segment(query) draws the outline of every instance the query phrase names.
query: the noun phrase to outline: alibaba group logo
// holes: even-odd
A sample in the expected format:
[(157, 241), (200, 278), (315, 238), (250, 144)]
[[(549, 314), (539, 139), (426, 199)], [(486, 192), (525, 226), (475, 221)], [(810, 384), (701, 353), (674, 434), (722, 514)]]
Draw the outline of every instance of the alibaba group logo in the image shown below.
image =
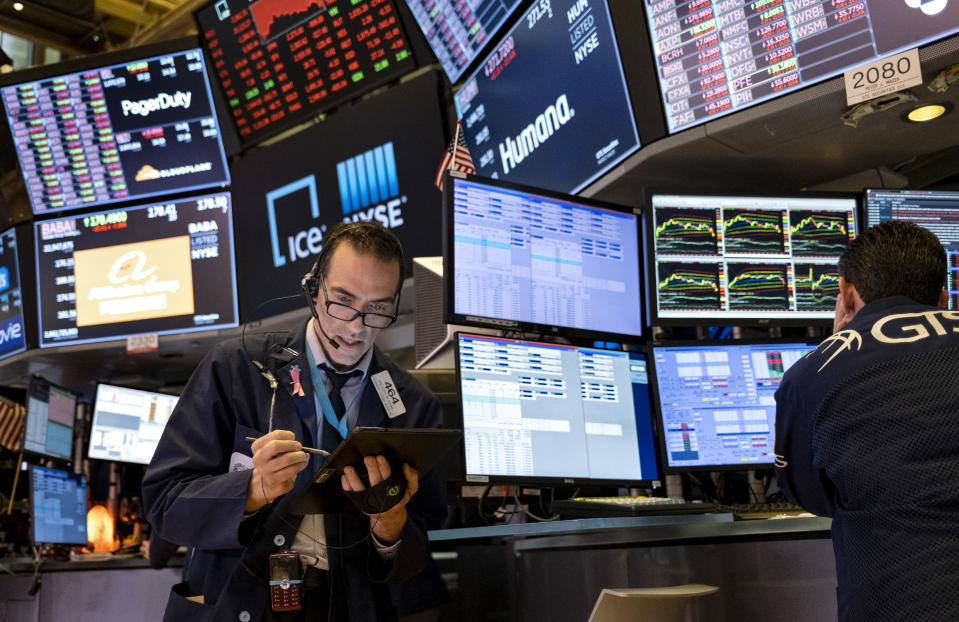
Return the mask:
[(154, 266), (146, 270), (143, 270), (147, 260), (147, 254), (140, 250), (131, 250), (118, 257), (109, 270), (107, 276), (108, 280), (114, 284), (120, 284), (129, 280), (136, 281), (141, 281), (147, 278), (158, 269), (158, 266)]
[(938, 14), (944, 10), (948, 4), (948, 0), (905, 0), (906, 5), (911, 8), (918, 8), (926, 15), (932, 16)]
[(862, 341), (861, 335), (856, 330), (847, 329), (835, 333), (829, 337), (820, 344), (819, 349), (824, 355), (831, 346), (838, 344), (832, 355), (817, 371), (821, 371), (826, 366), (841, 352), (845, 350), (853, 351), (852, 350), (854, 344), (857, 352), (861, 349)]

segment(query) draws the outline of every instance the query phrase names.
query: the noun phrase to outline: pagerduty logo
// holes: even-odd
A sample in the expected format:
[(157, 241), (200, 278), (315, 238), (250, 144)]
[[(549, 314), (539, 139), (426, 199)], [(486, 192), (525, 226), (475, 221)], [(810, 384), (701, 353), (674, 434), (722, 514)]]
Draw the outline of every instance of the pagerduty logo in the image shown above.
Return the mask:
[(505, 143), (499, 143), (499, 151), (504, 175), (508, 174), (511, 168), (515, 168), (536, 149), (553, 135), (559, 128), (567, 123), (574, 115), (575, 111), (569, 107), (566, 94), (561, 94), (554, 104), (549, 105), (543, 113), (537, 116), (535, 120), (524, 128), (515, 140), (507, 137)]
[(189, 92), (178, 91), (172, 95), (164, 92), (159, 93), (156, 97), (133, 101), (125, 99), (121, 100), (121, 107), (124, 116), (135, 115), (146, 116), (153, 112), (170, 108), (177, 108), (181, 107), (187, 109), (190, 107), (193, 93)]
[(407, 197), (399, 194), (395, 159), (392, 141), (336, 164), (342, 210), (347, 222), (361, 220), (377, 220), (389, 229), (403, 224), (401, 205), (407, 202)]
[(905, 0), (906, 5), (912, 8), (918, 8), (926, 15), (932, 16), (936, 15), (944, 10), (948, 4), (948, 0)]

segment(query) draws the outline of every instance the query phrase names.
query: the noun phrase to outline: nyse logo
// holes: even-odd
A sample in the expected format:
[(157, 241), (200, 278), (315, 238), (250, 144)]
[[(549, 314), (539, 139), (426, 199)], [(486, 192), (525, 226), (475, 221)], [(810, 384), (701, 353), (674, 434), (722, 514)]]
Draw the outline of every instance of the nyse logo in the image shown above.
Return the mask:
[(944, 10), (948, 4), (948, 0), (905, 0), (905, 3), (911, 8), (918, 8), (926, 15), (932, 16), (938, 14)]
[(392, 141), (336, 164), (342, 210), (345, 221), (376, 220), (388, 228), (394, 228), (404, 224), (401, 207), (407, 201), (407, 197), (399, 193), (395, 159)]

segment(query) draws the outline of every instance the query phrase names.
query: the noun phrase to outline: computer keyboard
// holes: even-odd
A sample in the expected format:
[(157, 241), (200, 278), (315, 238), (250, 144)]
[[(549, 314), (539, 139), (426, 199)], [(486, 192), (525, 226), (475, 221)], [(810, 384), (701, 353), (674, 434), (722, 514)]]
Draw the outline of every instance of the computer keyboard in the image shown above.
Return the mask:
[(703, 502), (689, 502), (681, 498), (671, 498), (639, 496), (635, 497), (582, 497), (553, 501), (552, 511), (564, 517), (575, 518), (594, 518), (628, 516), (647, 516), (698, 513), (707, 513), (713, 511), (715, 504)]
[(716, 504), (715, 511), (732, 513), (738, 519), (765, 519), (781, 517), (791, 517), (809, 514), (800, 506), (787, 502), (769, 502), (763, 503)]

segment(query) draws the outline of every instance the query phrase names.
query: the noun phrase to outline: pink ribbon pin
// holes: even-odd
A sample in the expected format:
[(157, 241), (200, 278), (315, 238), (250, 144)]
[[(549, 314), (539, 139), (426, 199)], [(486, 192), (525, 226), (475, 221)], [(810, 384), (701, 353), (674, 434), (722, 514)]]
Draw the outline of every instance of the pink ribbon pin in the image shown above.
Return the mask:
[(302, 386), (300, 382), (300, 369), (298, 365), (295, 364), (291, 366), (290, 371), (291, 380), (293, 381), (293, 390), (292, 394), (298, 396), (305, 396)]

